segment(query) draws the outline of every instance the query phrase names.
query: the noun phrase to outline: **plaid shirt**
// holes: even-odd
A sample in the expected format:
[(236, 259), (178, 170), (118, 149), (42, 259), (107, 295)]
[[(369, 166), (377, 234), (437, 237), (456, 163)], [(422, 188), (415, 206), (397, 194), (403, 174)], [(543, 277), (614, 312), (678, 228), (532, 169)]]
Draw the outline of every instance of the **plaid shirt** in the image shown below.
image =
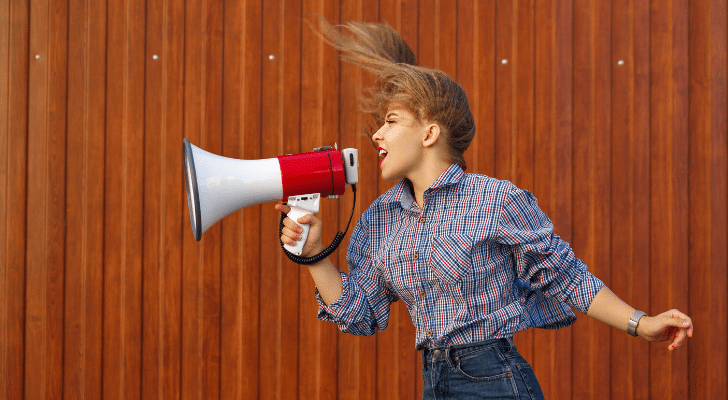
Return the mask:
[(576, 318), (568, 304), (584, 314), (603, 283), (588, 272), (584, 263), (575, 257), (570, 246), (554, 233), (551, 221), (538, 207), (536, 200), (530, 192), (518, 189), (512, 183), (474, 174), (465, 174), (459, 166), (451, 165), (424, 194), (424, 207), (420, 210), (412, 196), (409, 183), (403, 180), (377, 199), (364, 213), (353, 231), (347, 255), (349, 274), (342, 272), (343, 294), (336, 302), (326, 306), (316, 291), (320, 319), (335, 322), (343, 332), (368, 336), (387, 328), (391, 302), (404, 300), (415, 327), (417, 349), (469, 343), (510, 336), (529, 327), (558, 328), (569, 326)]

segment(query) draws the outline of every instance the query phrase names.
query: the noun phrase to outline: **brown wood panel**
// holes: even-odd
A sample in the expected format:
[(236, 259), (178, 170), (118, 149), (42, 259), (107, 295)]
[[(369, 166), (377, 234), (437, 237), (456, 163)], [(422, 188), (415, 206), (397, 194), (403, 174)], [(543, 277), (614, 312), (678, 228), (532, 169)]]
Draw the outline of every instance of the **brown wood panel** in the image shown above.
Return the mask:
[(191, 234), (184, 192), (183, 173), (175, 173), (182, 170), (180, 144), (185, 134), (184, 127), (185, 116), (184, 107), (184, 97), (185, 83), (184, 78), (185, 6), (177, 2), (163, 2), (164, 22), (163, 32), (164, 47), (159, 55), (163, 70), (162, 130), (163, 164), (163, 189), (162, 242), (163, 252), (160, 256), (162, 264), (160, 281), (161, 301), (161, 340), (164, 345), (162, 352), (162, 366), (163, 376), (160, 390), (162, 398), (180, 398), (182, 389), (182, 291), (182, 275), (184, 247), (183, 240)]
[[(181, 311), (181, 383), (180, 394), (182, 399), (197, 399), (203, 395), (203, 325), (202, 305), (204, 292), (203, 285), (204, 258), (209, 246), (212, 236), (219, 237), (219, 224), (210, 228), (210, 235), (205, 237), (199, 244), (195, 242), (186, 234), (183, 241)], [(196, 0), (185, 3), (184, 48), (184, 136), (202, 148), (214, 151), (220, 150), (210, 148), (204, 124), (205, 120), (205, 66), (205, 22), (207, 17), (204, 9), (205, 1)], [(213, 239), (210, 246), (216, 246)]]
[[(609, 3), (574, 2), (574, 40), (573, 159), (574, 163), (573, 188), (573, 234), (571, 243), (575, 252), (589, 267), (590, 271), (610, 286), (609, 264), (610, 220), (610, 160), (611, 151), (608, 132), (611, 128), (609, 116), (611, 109), (609, 91), (611, 87), (610, 32), (611, 25)], [(591, 319), (581, 319), (573, 328), (573, 350), (586, 356), (573, 358), (573, 367), (578, 375), (573, 381), (573, 397), (585, 398), (597, 388), (605, 398), (609, 398), (609, 373), (590, 366), (608, 364), (609, 346), (609, 328)]]
[(690, 169), (689, 176), (689, 244), (688, 257), (690, 264), (690, 311), (696, 325), (712, 326), (711, 330), (702, 334), (703, 340), (690, 342), (689, 369), (695, 372), (695, 376), (689, 376), (689, 393), (691, 398), (706, 398), (719, 397), (727, 392), (725, 379), (719, 379), (714, 370), (726, 370), (726, 353), (713, 351), (725, 341), (722, 332), (727, 332), (725, 319), (715, 320), (712, 316), (726, 313), (726, 268), (728, 261), (726, 254), (726, 172), (728, 168), (726, 161), (726, 96), (722, 89), (726, 88), (726, 52), (716, 50), (726, 47), (726, 29), (725, 24), (726, 2), (694, 2), (690, 4), (689, 116)]
[(144, 194), (143, 213), (144, 217), (142, 275), (142, 294), (141, 397), (162, 399), (163, 365), (162, 351), (164, 344), (162, 334), (162, 300), (163, 293), (160, 289), (162, 282), (164, 264), (162, 259), (163, 199), (163, 176), (164, 154), (163, 115), (164, 61), (163, 57), (164, 41), (164, 11), (162, 2), (147, 3), (145, 24), (146, 42), (144, 57), (145, 64), (144, 133)]
[[(221, 288), (221, 363), (221, 377), (220, 398), (242, 398), (244, 393), (257, 393), (257, 388), (250, 385), (244, 386), (243, 377), (249, 377), (257, 381), (257, 369), (247, 371), (245, 357), (257, 357), (257, 353), (244, 356), (244, 344), (252, 341), (257, 337), (249, 336), (244, 340), (243, 330), (246, 323), (241, 311), (243, 307), (243, 282), (249, 280), (243, 269), (244, 234), (241, 222), (243, 218), (242, 213), (234, 213), (223, 223), (221, 242), (222, 253)], [(243, 1), (225, 3), (223, 38), (224, 47), (223, 70), (223, 123), (222, 127), (223, 155), (227, 157), (242, 158), (244, 141), (242, 132), (245, 115), (243, 91), (246, 41), (245, 25), (241, 22), (246, 20), (247, 11)], [(254, 321), (256, 315), (250, 307), (246, 312), (250, 320)], [(188, 219), (184, 222), (183, 233), (188, 235), (190, 231)], [(180, 203), (180, 208), (184, 210), (184, 205)]]
[[(46, 168), (47, 155), (50, 154), (48, 125), (49, 59), (50, 55), (48, 39), (48, 2), (33, 2), (30, 8), (30, 19), (45, 22), (30, 25), (29, 40), (29, 52), (38, 56), (31, 56), (28, 68), (28, 79), (27, 174), (37, 178), (27, 180), (27, 209), (26, 222), (28, 226), (26, 239), (27, 243), (25, 265), (26, 292), (25, 311), (25, 396), (31, 398), (41, 398), (47, 394), (50, 378), (57, 378), (48, 372), (47, 359), (55, 355), (50, 353), (49, 334), (53, 328), (49, 323), (48, 263), (45, 257), (49, 247), (48, 232), (48, 200), (49, 174)], [(66, 56), (61, 52), (61, 58)]]
[[(531, 330), (517, 335), (516, 344), (533, 365), (547, 398), (725, 398), (728, 327), (713, 317), (728, 310), (726, 265), (728, 261), (728, 148), (726, 137), (726, 0), (575, 2), (571, 0), (472, 1), (414, 0), (198, 1), (51, 2), (0, 2), (0, 228), (0, 390), (5, 398), (420, 398), (422, 382), (412, 323), (402, 302), (393, 305), (388, 329), (372, 337), (353, 337), (317, 320), (313, 286), (307, 270), (291, 263), (278, 250), (277, 216), (270, 204), (252, 206), (215, 224), (198, 244), (190, 234), (179, 147), (183, 136), (206, 150), (236, 158), (263, 159), (332, 143), (360, 149), (360, 180), (355, 221), (374, 199), (394, 184), (377, 177), (377, 155), (359, 129), (365, 118), (358, 112), (357, 91), (371, 84), (372, 76), (344, 63), (302, 21), (320, 13), (334, 23), (353, 20), (388, 21), (410, 42), (422, 65), (439, 67), (459, 81), (467, 92), (479, 132), (466, 156), (468, 171), (510, 180), (535, 194), (560, 234), (598, 277), (631, 304), (654, 314), (673, 307), (689, 311), (696, 321), (696, 337), (675, 354), (579, 316), (576, 326), (558, 331)], [(337, 200), (325, 200), (319, 217), (326, 221), (325, 242), (347, 222), (353, 196), (348, 193)], [(346, 271), (345, 242), (332, 259)]]
[[(8, 205), (8, 151), (0, 151), (0, 202), (0, 321), (4, 321), (0, 327), (0, 378), (0, 393), (7, 397), (9, 388), (8, 381), (8, 359), (9, 336), (6, 332), (9, 318), (8, 309), (8, 289), (7, 278), (10, 272), (10, 268), (7, 264), (8, 259), (7, 250), (7, 231), (8, 221), (7, 217)], [(10, 1), (1, 1), (0, 6), (0, 26), (2, 30), (0, 34), (0, 77), (5, 78), (0, 80), (0, 148), (7, 149), (9, 141), (9, 91), (11, 79), (10, 70), (10, 35), (11, 31), (10, 16)]]
[[(87, 276), (88, 267), (84, 248), (90, 239), (86, 217), (88, 213), (88, 174), (92, 172), (88, 167), (88, 143), (90, 135), (87, 123), (89, 116), (88, 90), (86, 83), (88, 64), (87, 50), (89, 46), (85, 33), (88, 29), (87, 3), (80, 2), (68, 7), (68, 68), (66, 72), (65, 63), (60, 63), (52, 70), (61, 71), (69, 77), (65, 86), (65, 75), (52, 79), (55, 85), (63, 85), (59, 89), (61, 104), (59, 115), (66, 116), (65, 94), (68, 96), (68, 103), (79, 106), (67, 109), (67, 129), (74, 134), (67, 135), (67, 146), (60, 151), (67, 157), (65, 169), (61, 165), (59, 170), (65, 173), (58, 182), (66, 181), (65, 194), (65, 201), (56, 201), (62, 207), (53, 214), (63, 217), (63, 205), (66, 205), (66, 222), (72, 228), (68, 231), (75, 240), (66, 240), (65, 287), (65, 314), (64, 323), (66, 327), (63, 337), (66, 356), (63, 362), (64, 366), (63, 384), (70, 389), (66, 395), (70, 398), (82, 398), (86, 395), (83, 384), (87, 370), (85, 363), (86, 338), (85, 331)], [(63, 120), (54, 130), (64, 140), (65, 133)], [(65, 14), (61, 12), (62, 22), (66, 22)], [(53, 29), (57, 34), (63, 31)], [(61, 235), (67, 234), (62, 230)]]
[(29, 68), (29, 2), (12, 2), (9, 7), (9, 40), (7, 110), (7, 131), (4, 168), (6, 172), (5, 201), (6, 222), (3, 246), (5, 247), (3, 263), (7, 269), (4, 275), (5, 313), (7, 317), (4, 328), (6, 337), (3, 346), (6, 350), (5, 357), (3, 361), (6, 378), (6, 387), (2, 389), (7, 399), (20, 399), (24, 397), (25, 373), (25, 325), (26, 315), (25, 306), (26, 284), (25, 273), (26, 241), (27, 175), (28, 80)]
[(102, 394), (104, 398), (120, 398), (121, 363), (119, 350), (123, 345), (119, 327), (120, 269), (119, 265), (123, 263), (121, 254), (123, 250), (119, 232), (121, 223), (119, 216), (122, 211), (122, 199), (118, 188), (123, 188), (123, 180), (118, 166), (122, 165), (125, 156), (122, 138), (123, 132), (124, 116), (121, 109), (125, 103), (123, 88), (125, 82), (123, 69), (124, 61), (123, 54), (124, 46), (121, 40), (123, 36), (123, 11), (119, 6), (122, 2), (109, 3), (107, 10), (107, 80), (106, 84), (107, 106), (106, 114), (105, 181), (104, 261), (103, 336), (104, 340), (102, 354), (104, 372)]
[[(650, 146), (644, 145), (649, 133), (645, 127), (650, 123), (643, 113), (635, 112), (649, 100), (649, 92), (645, 93), (644, 72), (649, 63), (640, 47), (644, 45), (645, 29), (649, 29), (649, 23), (644, 23), (639, 16), (647, 16), (641, 2), (621, 1), (614, 3), (613, 9), (630, 10), (630, 13), (613, 13), (612, 43), (614, 48), (612, 62), (613, 68), (612, 95), (612, 192), (611, 196), (612, 208), (611, 222), (612, 226), (612, 266), (611, 289), (634, 307), (642, 309), (647, 302), (647, 292), (634, 282), (647, 281), (649, 269), (648, 252), (643, 251), (645, 244), (649, 242), (644, 227), (648, 226), (646, 214), (638, 211), (647, 208), (648, 192), (645, 186), (647, 152)], [(645, 372), (648, 368), (647, 345), (631, 340), (629, 336), (617, 333), (612, 335), (612, 349), (625, 349), (611, 352), (611, 364), (626, 366), (611, 370), (612, 398), (646, 398), (646, 385), (639, 384), (647, 379)]]
[(86, 226), (87, 241), (84, 245), (84, 292), (83, 355), (84, 373), (82, 381), (85, 387), (78, 389), (83, 391), (84, 397), (102, 397), (103, 336), (104, 238), (105, 151), (106, 95), (106, 2), (87, 2), (88, 35), (87, 39), (88, 47), (84, 49), (84, 59), (87, 64), (84, 82), (86, 93), (84, 99), (87, 103), (85, 128), (88, 133), (85, 145), (85, 163), (86, 173), (85, 182), (86, 198), (84, 222)]
[[(673, 307), (686, 308), (679, 303), (683, 300), (682, 286), (688, 282), (681, 272), (686, 264), (687, 242), (686, 222), (683, 211), (687, 205), (684, 197), (687, 193), (685, 170), (687, 165), (686, 146), (687, 129), (685, 125), (687, 112), (685, 95), (687, 84), (684, 74), (687, 70), (685, 49), (682, 36), (687, 27), (685, 2), (676, 1), (667, 3), (652, 2), (651, 13), (651, 110), (650, 221), (650, 232), (651, 236), (650, 251), (651, 276), (650, 283), (650, 312), (654, 313)], [(651, 348), (651, 359), (650, 368), (651, 396), (666, 398), (680, 397), (687, 389), (681, 378), (685, 369), (686, 354), (677, 354), (673, 356), (665, 351), (663, 344), (653, 344)]]

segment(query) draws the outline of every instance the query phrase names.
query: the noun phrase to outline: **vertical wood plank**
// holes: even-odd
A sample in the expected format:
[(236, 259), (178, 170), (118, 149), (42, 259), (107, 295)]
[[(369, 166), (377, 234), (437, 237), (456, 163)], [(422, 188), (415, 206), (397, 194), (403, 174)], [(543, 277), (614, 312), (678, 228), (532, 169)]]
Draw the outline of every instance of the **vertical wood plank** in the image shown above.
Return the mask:
[(494, 100), (495, 106), (495, 144), (494, 159), (495, 167), (494, 178), (513, 181), (515, 177), (514, 168), (515, 164), (514, 147), (516, 136), (513, 130), (514, 116), (513, 104), (514, 100), (514, 76), (513, 69), (514, 61), (512, 57), (514, 48), (513, 11), (513, 2), (509, 0), (498, 0), (495, 5), (495, 20), (496, 24), (495, 41), (495, 84), (494, 88), (495, 94)]
[[(655, 314), (674, 308), (684, 309), (684, 287), (687, 283), (684, 267), (686, 263), (687, 238), (685, 212), (686, 207), (687, 181), (686, 170), (687, 165), (686, 88), (685, 42), (687, 25), (685, 3), (680, 1), (664, 3), (652, 2), (651, 73), (652, 77), (651, 96), (652, 101), (651, 152), (651, 260), (652, 270), (650, 313)], [(672, 356), (664, 350), (664, 344), (652, 344), (652, 362), (650, 366), (651, 386), (651, 396), (663, 398), (677, 398), (684, 397), (686, 389), (682, 373), (686, 368), (686, 354)]]
[(6, 146), (3, 150), (5, 154), (7, 178), (6, 182), (6, 225), (2, 226), (5, 231), (3, 242), (6, 268), (5, 277), (5, 315), (8, 316), (4, 328), (6, 335), (6, 354), (4, 360), (6, 379), (5, 395), (7, 399), (20, 399), (24, 397), (25, 376), (25, 360), (26, 280), (25, 276), (26, 260), (27, 143), (28, 133), (28, 108), (29, 20), (30, 2), (12, 2), (10, 6), (8, 76), (8, 106)]
[[(248, 316), (243, 314), (243, 281), (248, 279), (243, 272), (243, 234), (242, 213), (233, 213), (222, 223), (221, 254), (222, 269), (221, 274), (221, 357), (220, 361), (221, 375), (220, 398), (240, 398), (244, 397), (243, 375), (248, 355), (243, 352), (243, 327)], [(243, 158), (244, 128), (244, 100), (243, 93), (245, 49), (245, 20), (246, 14), (245, 3), (241, 1), (225, 2), (223, 17), (223, 115), (222, 128), (223, 156), (235, 158)], [(255, 388), (246, 388), (252, 393), (259, 394)], [(247, 372), (257, 374), (258, 368)]]
[[(283, 103), (282, 69), (285, 55), (281, 54), (283, 33), (280, 7), (286, 7), (278, 1), (263, 2), (262, 13), (262, 39), (261, 43), (262, 85), (260, 95), (262, 108), (261, 117), (261, 128), (266, 132), (261, 134), (261, 158), (272, 158), (283, 154), (283, 144), (286, 136), (283, 130)], [(281, 343), (282, 311), (283, 305), (279, 289), (282, 277), (283, 261), (277, 251), (278, 257), (269, 256), (262, 260), (260, 280), (260, 290), (265, 299), (260, 305), (260, 347), (265, 350), (265, 356), (260, 356), (260, 386), (262, 399), (272, 399), (281, 398), (281, 390), (285, 386), (281, 378), (281, 362), (283, 358)], [(261, 238), (272, 243), (278, 235), (278, 222), (281, 215), (270, 205), (261, 205)]]
[[(88, 210), (87, 174), (91, 172), (87, 167), (89, 134), (88, 127), (88, 87), (86, 87), (88, 72), (87, 47), (87, 35), (89, 18), (86, 14), (88, 10), (87, 2), (80, 1), (68, 5), (68, 85), (65, 76), (59, 77), (61, 99), (65, 100), (64, 93), (68, 96), (67, 119), (68, 133), (62, 124), (61, 131), (67, 142), (66, 161), (65, 179), (67, 187), (64, 200), (67, 205), (65, 209), (73, 238), (66, 243), (65, 300), (65, 336), (64, 379), (65, 395), (71, 398), (84, 398), (84, 388), (83, 384), (86, 373), (85, 356), (86, 333), (85, 320), (86, 315), (87, 267), (85, 250), (89, 237), (86, 221)], [(61, 53), (66, 50), (65, 43), (63, 47)], [(59, 110), (63, 116), (66, 110)]]
[[(204, 235), (201, 242), (197, 243), (188, 234), (183, 237), (183, 253), (181, 323), (181, 395), (182, 399), (200, 399), (203, 394), (203, 325), (202, 305), (204, 292), (203, 283), (204, 258), (208, 240), (212, 236), (216, 236), (217, 225), (209, 234)], [(184, 51), (184, 125), (185, 137), (203, 149), (215, 152), (215, 150), (208, 147), (204, 128), (205, 94), (205, 38), (204, 34), (206, 15), (203, 0), (185, 2)]]
[(145, 119), (145, 76), (146, 64), (145, 55), (146, 29), (145, 0), (130, 0), (126, 7), (125, 45), (127, 56), (126, 74), (127, 80), (125, 89), (128, 102), (125, 118), (128, 130), (125, 145), (127, 153), (126, 157), (124, 191), (124, 206), (128, 213), (123, 223), (125, 250), (123, 271), (122, 316), (124, 349), (123, 360), (124, 373), (123, 388), (124, 397), (128, 399), (140, 398), (141, 394), (143, 315), (142, 317), (143, 275), (142, 269), (144, 246), (143, 242), (144, 232), (144, 189)]
[(121, 300), (123, 289), (122, 285), (125, 245), (123, 238), (123, 222), (126, 216), (123, 197), (119, 192), (119, 188), (125, 187), (125, 177), (123, 173), (127, 153), (125, 144), (126, 134), (126, 126), (125, 119), (127, 99), (125, 91), (126, 81), (125, 67), (127, 60), (124, 52), (125, 2), (109, 2), (107, 10), (107, 46), (106, 117), (105, 178), (104, 263), (103, 336), (104, 340), (102, 353), (103, 363), (103, 398), (108, 399), (124, 398), (123, 385), (123, 356), (124, 349), (122, 315), (123, 306)]
[(5, 78), (0, 80), (0, 150), (0, 172), (0, 322), (0, 343), (4, 344), (0, 348), (0, 393), (8, 396), (8, 349), (11, 339), (7, 333), (9, 322), (8, 305), (9, 301), (8, 294), (8, 277), (10, 273), (7, 250), (8, 206), (8, 155), (10, 110), (9, 97), (11, 77), (10, 72), (10, 65), (11, 55), (10, 48), (11, 26), (10, 22), (11, 6), (10, 1), (0, 1), (0, 43), (0, 77)]
[[(611, 69), (610, 54), (610, 10), (604, 8), (605, 2), (574, 3), (574, 134), (574, 221), (578, 221), (573, 228), (573, 247), (577, 256), (587, 264), (590, 271), (609, 285), (609, 256), (610, 226), (604, 222), (609, 220), (609, 202), (611, 190), (610, 173), (609, 123), (610, 103), (609, 93)], [(609, 330), (589, 318), (583, 318), (575, 325), (573, 339), (574, 351), (580, 355), (574, 358), (574, 369), (579, 375), (574, 378), (574, 397), (585, 398), (592, 394), (602, 398), (609, 398), (609, 374), (596, 370), (593, 366), (609, 362), (605, 359), (609, 349)], [(602, 388), (597, 392), (593, 390), (598, 387)]]
[[(637, 187), (636, 164), (642, 161), (636, 158), (637, 150), (633, 139), (635, 134), (635, 117), (633, 111), (637, 103), (635, 88), (635, 63), (640, 60), (635, 55), (634, 27), (637, 22), (633, 11), (632, 2), (628, 0), (620, 0), (613, 4), (615, 10), (630, 10), (626, 13), (614, 12), (612, 22), (612, 56), (613, 76), (611, 95), (613, 99), (612, 106), (612, 140), (611, 163), (612, 188), (611, 197), (612, 210), (611, 217), (612, 234), (611, 245), (613, 270), (611, 276), (610, 289), (628, 303), (639, 308), (632, 290), (640, 285), (635, 284), (636, 253), (641, 253), (635, 245), (640, 234), (634, 229), (638, 216), (633, 205), (637, 204)], [(629, 399), (634, 398), (635, 374), (635, 367), (632, 361), (635, 353), (635, 340), (626, 335), (614, 333), (611, 340), (612, 349), (624, 349), (624, 351), (612, 351), (610, 362), (614, 365), (623, 365), (623, 368), (615, 368), (611, 370), (611, 397)]]
[(143, 205), (144, 225), (143, 235), (144, 251), (142, 263), (142, 304), (141, 315), (142, 319), (141, 368), (141, 397), (146, 399), (163, 398), (162, 382), (163, 374), (163, 354), (162, 321), (163, 293), (160, 289), (162, 281), (163, 257), (163, 197), (163, 166), (165, 158), (163, 123), (164, 69), (163, 39), (163, 2), (146, 2), (145, 27), (146, 33), (144, 59), (146, 67), (144, 81), (145, 88), (144, 99), (144, 199)]
[[(690, 183), (689, 190), (690, 202), (689, 219), (690, 223), (689, 248), (689, 260), (694, 279), (690, 279), (690, 291), (695, 294), (690, 299), (690, 311), (695, 324), (706, 323), (710, 320), (710, 305), (713, 294), (710, 290), (710, 264), (711, 242), (709, 225), (712, 218), (710, 179), (711, 144), (710, 135), (711, 122), (710, 109), (711, 94), (710, 85), (709, 37), (710, 27), (709, 6), (708, 2), (693, 2), (690, 6), (690, 92), (689, 104), (690, 110), (690, 166), (689, 174)], [(710, 347), (690, 343), (689, 346), (697, 358), (708, 361), (699, 365), (691, 365), (699, 376), (709, 376), (709, 372), (713, 367), (710, 361), (712, 351)], [(695, 386), (692, 381), (690, 395), (696, 398), (709, 398), (710, 385), (708, 381)], [(701, 305), (695, 308), (695, 302)], [(709, 340), (701, 343), (709, 344)]]
[[(650, 66), (650, 5), (646, 2), (633, 1), (631, 7), (634, 16), (633, 31), (634, 83), (634, 108), (632, 112), (634, 123), (633, 131), (629, 139), (633, 146), (632, 154), (634, 183), (633, 182), (634, 200), (632, 204), (634, 216), (632, 228), (635, 251), (633, 257), (633, 282), (650, 282), (650, 276), (650, 216), (645, 210), (650, 210), (650, 117), (650, 80), (649, 76)], [(646, 341), (635, 341), (634, 346), (634, 353), (631, 361), (634, 366), (634, 382), (633, 389), (635, 398), (646, 398), (649, 394), (649, 385), (640, 383), (649, 381), (650, 347)], [(642, 285), (632, 285), (632, 305), (641, 309), (647, 309), (651, 292)]]
[(162, 299), (161, 323), (163, 348), (163, 372), (161, 392), (161, 398), (180, 398), (182, 394), (182, 295), (183, 257), (187, 238), (192, 234), (189, 223), (182, 170), (181, 144), (185, 133), (185, 49), (185, 4), (171, 1), (163, 1), (163, 48), (159, 58), (163, 65), (162, 133), (164, 184), (163, 201), (163, 248), (160, 290), (163, 294)]
[(725, 118), (726, 102), (726, 37), (726, 2), (692, 2), (690, 6), (689, 117), (690, 168), (689, 175), (689, 238), (688, 255), (690, 275), (690, 314), (696, 326), (711, 326), (701, 340), (688, 343), (689, 355), (688, 362), (691, 373), (689, 377), (689, 393), (691, 398), (709, 398), (724, 395), (726, 391), (725, 379), (716, 379), (714, 369), (724, 370), (726, 365), (726, 349), (720, 350), (726, 338), (726, 325), (724, 320), (714, 320), (714, 313), (726, 310), (726, 225), (726, 122)]
[[(301, 29), (309, 29), (302, 24), (303, 15), (301, 2), (287, 0), (282, 3), (279, 11), (282, 18), (280, 43), (278, 48), (282, 53), (282, 57), (277, 57), (283, 64), (278, 81), (282, 86), (279, 111), (282, 122), (280, 134), (282, 145), (280, 154), (292, 154), (297, 152), (300, 147), (301, 100), (300, 96), (302, 40)], [(279, 252), (279, 284), (277, 289), (280, 302), (281, 335), (280, 340), (280, 381), (286, 383), (280, 390), (280, 399), (295, 397), (298, 392), (297, 378), (299, 374), (299, 368), (306, 368), (299, 364), (299, 326), (300, 305), (298, 301), (300, 282), (299, 274), (306, 273), (301, 267), (293, 264)], [(266, 221), (266, 225), (273, 227), (278, 226), (280, 215), (275, 215), (274, 220)], [(276, 246), (280, 248), (277, 229), (273, 239)]]
[(67, 95), (67, 43), (68, 39), (67, 16), (67, 5), (53, 2), (45, 12), (48, 17), (48, 36), (47, 40), (49, 52), (48, 78), (47, 131), (48, 151), (45, 162), (44, 169), (48, 177), (46, 193), (47, 197), (46, 228), (47, 241), (45, 258), (46, 278), (45, 288), (46, 306), (47, 330), (44, 334), (46, 343), (45, 350), (46, 354), (45, 367), (46, 383), (44, 397), (49, 398), (57, 398), (63, 396), (63, 376), (57, 372), (63, 368), (65, 327), (64, 322), (64, 302), (66, 257), (67, 230), (66, 203), (67, 123), (66, 111), (68, 106)]
[[(728, 111), (728, 31), (728, 2), (722, 0), (710, 2), (710, 38), (711, 104), (710, 149), (711, 163), (710, 167), (711, 177), (711, 212), (712, 218), (710, 227), (711, 245), (710, 263), (711, 267), (710, 279), (712, 299), (711, 304), (713, 315), (726, 315), (728, 311), (728, 271), (728, 209), (728, 133), (728, 122), (726, 118)], [(724, 318), (711, 326), (710, 340), (716, 350), (708, 364), (716, 366), (709, 374), (709, 396), (728, 396), (728, 382), (720, 376), (719, 371), (728, 369), (728, 324)], [(690, 373), (690, 382), (698, 381), (702, 376)], [(687, 371), (696, 371), (689, 367)], [(691, 297), (693, 292), (687, 292)], [(703, 361), (698, 359), (693, 362)]]
[(496, 15), (495, 2), (477, 2), (474, 10), (475, 28), (474, 65), (476, 86), (475, 95), (471, 98), (473, 102), (472, 109), (477, 131), (471, 147), (474, 163), (472, 167), (472, 172), (484, 174), (492, 177), (496, 175), (495, 160), (495, 149), (496, 131), (495, 127), (496, 69), (495, 59), (496, 44)]
[(85, 85), (87, 93), (84, 100), (87, 104), (86, 129), (88, 133), (86, 141), (86, 182), (86, 207), (87, 240), (85, 244), (85, 268), (84, 305), (85, 309), (84, 322), (84, 360), (83, 393), (86, 398), (98, 398), (102, 397), (103, 367), (103, 350), (104, 258), (105, 182), (105, 150), (106, 114), (107, 42), (106, 15), (107, 7), (105, 1), (93, 1), (85, 3), (87, 7), (86, 15), (87, 23), (85, 58), (87, 64)]
[[(260, 275), (262, 271), (260, 264), (263, 259), (262, 247), (264, 242), (260, 238), (262, 220), (260, 219), (261, 206), (247, 207), (243, 212), (243, 241), (244, 245), (243, 262), (243, 281), (242, 285), (243, 301), (242, 314), (246, 321), (243, 327), (243, 352), (246, 364), (243, 373), (243, 393), (256, 393), (260, 396), (264, 390), (259, 383), (261, 371), (259, 365), (260, 358), (266, 354), (260, 347)], [(243, 76), (244, 114), (241, 130), (243, 134), (242, 153), (244, 159), (261, 159), (263, 127), (261, 103), (262, 51), (262, 1), (247, 1), (245, 5), (245, 52)]]
[(32, 398), (41, 398), (45, 396), (49, 379), (47, 364), (49, 355), (47, 351), (49, 326), (48, 322), (48, 266), (46, 262), (46, 253), (48, 249), (48, 192), (49, 178), (46, 163), (49, 151), (48, 144), (48, 96), (50, 55), (48, 39), (49, 6), (48, 2), (33, 2), (30, 6), (29, 52), (40, 57), (31, 56), (28, 69), (27, 175), (34, 178), (28, 180), (27, 187), (27, 248), (25, 264), (26, 281), (25, 358), (25, 381), (24, 396)]
[[(204, 397), (219, 398), (220, 376), (220, 320), (221, 294), (220, 290), (221, 256), (221, 223), (208, 230), (206, 241), (204, 245), (201, 310), (202, 314), (202, 393)], [(222, 116), (223, 42), (223, 12), (224, 6), (222, 0), (209, 0), (204, 2), (204, 40), (204, 67), (203, 76), (205, 92), (202, 103), (204, 107), (203, 130), (205, 147), (216, 154), (222, 154)]]

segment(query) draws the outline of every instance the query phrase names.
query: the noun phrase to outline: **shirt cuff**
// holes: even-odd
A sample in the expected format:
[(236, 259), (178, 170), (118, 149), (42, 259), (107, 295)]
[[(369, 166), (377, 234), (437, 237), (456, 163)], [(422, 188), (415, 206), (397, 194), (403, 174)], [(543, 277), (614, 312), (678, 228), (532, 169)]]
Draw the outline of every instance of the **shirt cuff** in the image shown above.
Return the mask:
[(349, 276), (342, 271), (338, 271), (341, 274), (343, 291), (340, 297), (334, 302), (328, 305), (323, 300), (320, 295), (317, 286), (315, 289), (315, 296), (319, 305), (318, 318), (324, 321), (331, 321), (335, 322), (339, 320), (339, 315), (343, 306), (346, 302), (350, 295), (349, 284)]
[(604, 283), (588, 271), (583, 271), (583, 275), (582, 275), (579, 283), (569, 296), (567, 297), (566, 302), (584, 314), (586, 314), (592, 301), (601, 288), (604, 286)]

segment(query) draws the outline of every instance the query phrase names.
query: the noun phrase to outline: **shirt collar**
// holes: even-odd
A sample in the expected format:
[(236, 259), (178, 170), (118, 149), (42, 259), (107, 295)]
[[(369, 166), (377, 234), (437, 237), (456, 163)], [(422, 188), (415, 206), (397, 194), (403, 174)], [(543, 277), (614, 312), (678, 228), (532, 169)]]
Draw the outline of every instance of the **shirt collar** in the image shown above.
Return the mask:
[[(414, 200), (411, 190), (411, 185), (405, 177), (382, 196), (382, 201), (388, 203), (394, 203), (399, 202), (404, 209), (409, 209)], [(464, 172), (460, 166), (456, 164), (452, 164), (449, 168), (442, 173), (425, 192), (425, 196), (439, 189), (454, 185), (460, 182), (464, 175)]]

